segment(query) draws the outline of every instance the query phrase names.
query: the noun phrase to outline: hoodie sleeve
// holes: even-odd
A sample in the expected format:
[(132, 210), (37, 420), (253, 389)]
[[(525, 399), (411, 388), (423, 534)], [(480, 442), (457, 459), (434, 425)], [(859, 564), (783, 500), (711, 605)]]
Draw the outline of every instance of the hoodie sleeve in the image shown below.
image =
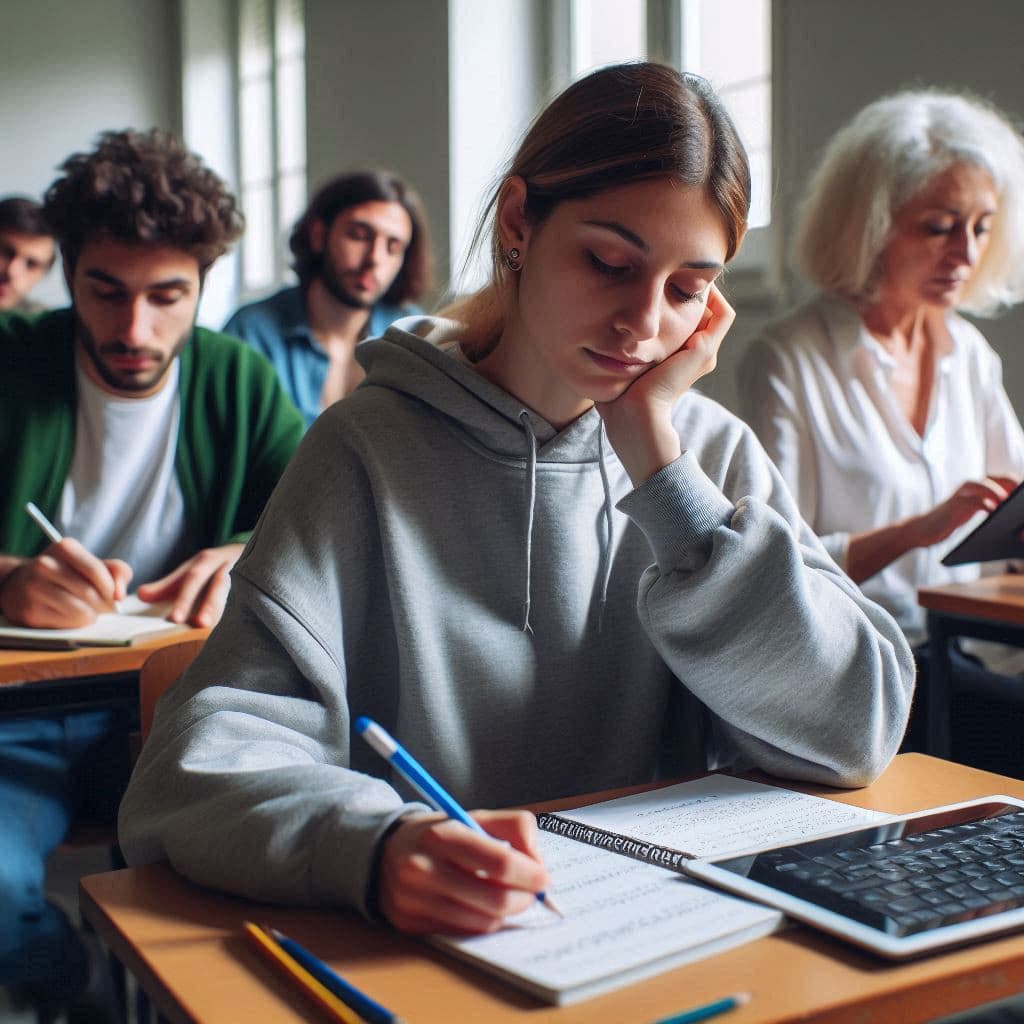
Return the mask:
[(638, 607), (641, 620), (655, 647), (680, 681), (711, 710), (728, 759), (782, 776), (841, 786), (864, 786), (878, 776), (898, 750), (910, 709), (914, 676), (912, 654), (895, 620), (871, 601), (840, 571), (802, 520), (783, 481), (748, 428), (737, 421), (725, 434), (687, 451), (621, 500), (619, 506), (646, 534), (656, 560), (639, 582)]
[[(343, 619), (358, 631), (368, 613), (353, 543), (345, 543), (369, 498), (356, 466), (315, 426), (286, 472), (234, 573), (226, 612), (188, 672), (160, 700), (153, 727), (137, 763), (119, 814), (119, 839), (128, 864), (167, 860), (190, 880), (258, 900), (291, 904), (352, 906), (370, 915), (369, 891), (379, 841), (398, 817), (424, 805), (408, 803), (380, 777), (386, 766), (368, 749), (350, 749), (352, 684), (343, 646)], [(315, 478), (326, 494), (322, 506), (306, 500)], [(325, 521), (325, 509), (343, 508), (350, 522), (336, 515)], [(359, 703), (369, 713), (384, 713), (378, 705)], [(273, 530), (273, 543), (260, 544), (260, 535)]]

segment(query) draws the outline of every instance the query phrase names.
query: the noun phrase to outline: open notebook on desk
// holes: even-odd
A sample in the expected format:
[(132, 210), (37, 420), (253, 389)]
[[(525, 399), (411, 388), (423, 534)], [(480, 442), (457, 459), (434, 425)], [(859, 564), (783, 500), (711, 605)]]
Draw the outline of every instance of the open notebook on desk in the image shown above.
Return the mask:
[(171, 605), (164, 603), (151, 605), (130, 594), (122, 603), (120, 612), (101, 614), (92, 625), (73, 629), (40, 629), (12, 625), (0, 615), (0, 647), (51, 650), (73, 649), (84, 646), (130, 646), (135, 640), (184, 629), (185, 627), (168, 621), (164, 618)]
[(887, 820), (888, 815), (717, 774), (700, 780), (570, 811), (539, 815), (541, 851), (552, 878), (549, 894), (565, 915), (564, 920), (538, 906), (513, 919), (497, 934), (465, 938), (435, 937), (432, 942), (550, 1002), (562, 1004), (581, 1000), (766, 935), (782, 926), (784, 916), (776, 910), (710, 889), (679, 874), (692, 856), (784, 843), (799, 838)]

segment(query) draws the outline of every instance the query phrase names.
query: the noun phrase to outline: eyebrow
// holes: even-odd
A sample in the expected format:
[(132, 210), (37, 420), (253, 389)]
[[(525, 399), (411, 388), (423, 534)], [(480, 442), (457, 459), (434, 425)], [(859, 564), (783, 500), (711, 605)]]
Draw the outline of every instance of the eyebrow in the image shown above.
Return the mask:
[(382, 235), (389, 241), (396, 241), (406, 245), (410, 244), (411, 238), (407, 238), (401, 235), (394, 234), (379, 228), (371, 222), (357, 218), (353, 218), (349, 223), (353, 226), (357, 226), (372, 232), (375, 236)]
[[(150, 283), (145, 286), (144, 290), (164, 290), (176, 288), (190, 289), (192, 283), (188, 278), (178, 277)], [(85, 276), (109, 285), (128, 289), (125, 282), (97, 268), (84, 271)]]
[[(598, 220), (585, 220), (585, 224), (609, 230), (645, 253), (649, 251), (649, 245), (638, 235), (618, 222)], [(716, 261), (695, 260), (681, 263), (680, 267), (698, 270), (723, 270), (723, 264)]]
[[(931, 212), (940, 211), (951, 215), (960, 217), (965, 215), (967, 211), (963, 208), (940, 200), (923, 207), (924, 212)], [(998, 211), (998, 205), (994, 207), (986, 207), (981, 211), (980, 216), (987, 216), (996, 214)]]

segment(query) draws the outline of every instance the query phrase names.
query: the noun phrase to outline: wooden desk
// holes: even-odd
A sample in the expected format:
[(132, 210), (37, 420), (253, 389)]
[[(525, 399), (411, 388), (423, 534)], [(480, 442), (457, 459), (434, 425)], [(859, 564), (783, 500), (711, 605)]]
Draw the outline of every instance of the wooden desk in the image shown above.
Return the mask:
[[(168, 1020), (177, 1024), (218, 1024), (242, 1020), (254, 1024), (291, 1024), (329, 1020), (249, 946), (239, 929), (246, 918), (269, 923), (297, 939), (410, 1024), (545, 1022), (648, 1022), (742, 989), (752, 993), (752, 1002), (721, 1019), (728, 1024), (778, 1022), (925, 1021), (1024, 990), (1024, 935), (995, 940), (907, 964), (893, 965), (800, 926), (564, 1009), (550, 1007), (413, 939), (367, 924), (351, 913), (284, 909), (254, 904), (195, 887), (161, 864), (86, 877), (80, 887), (83, 914), (118, 959), (128, 968)], [(851, 792), (814, 787), (794, 787), (861, 806), (892, 812), (905, 812), (990, 794), (1024, 795), (1024, 783), (918, 754), (901, 755), (874, 786)], [(545, 805), (547, 809), (580, 804), (578, 799)]]
[(930, 669), (926, 699), (928, 753), (938, 757), (948, 757), (951, 752), (951, 681), (950, 643), (959, 637), (965, 636), (1024, 646), (1024, 574), (1005, 574), (981, 578), (973, 582), (918, 589), (918, 601), (928, 612)]
[(86, 647), (64, 651), (47, 651), (0, 648), (0, 715), (24, 713), (58, 709), (62, 711), (123, 705), (135, 708), (138, 702), (138, 671), (152, 650), (191, 639), (205, 638), (209, 633), (209, 628), (189, 628), (148, 638), (126, 647)]

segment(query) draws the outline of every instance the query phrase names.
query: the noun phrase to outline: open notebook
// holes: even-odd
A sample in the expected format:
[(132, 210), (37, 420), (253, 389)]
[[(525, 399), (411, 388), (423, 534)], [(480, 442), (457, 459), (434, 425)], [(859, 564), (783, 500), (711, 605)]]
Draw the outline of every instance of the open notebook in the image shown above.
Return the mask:
[(51, 650), (72, 649), (83, 646), (128, 646), (138, 639), (164, 633), (183, 630), (183, 626), (169, 622), (164, 618), (170, 606), (166, 603), (149, 605), (134, 595), (129, 595), (122, 604), (120, 613), (101, 614), (90, 626), (73, 629), (39, 629), (12, 625), (0, 615), (0, 647)]
[(777, 844), (844, 828), (887, 820), (888, 816), (812, 796), (714, 774), (703, 779), (565, 812), (539, 815), (541, 849), (553, 883), (548, 893), (566, 916), (562, 920), (539, 905), (513, 919), (497, 934), (464, 938), (434, 937), (430, 941), (547, 1001), (562, 1004), (578, 1001), (766, 935), (782, 926), (784, 916), (776, 910), (710, 889), (679, 874), (693, 856)]

